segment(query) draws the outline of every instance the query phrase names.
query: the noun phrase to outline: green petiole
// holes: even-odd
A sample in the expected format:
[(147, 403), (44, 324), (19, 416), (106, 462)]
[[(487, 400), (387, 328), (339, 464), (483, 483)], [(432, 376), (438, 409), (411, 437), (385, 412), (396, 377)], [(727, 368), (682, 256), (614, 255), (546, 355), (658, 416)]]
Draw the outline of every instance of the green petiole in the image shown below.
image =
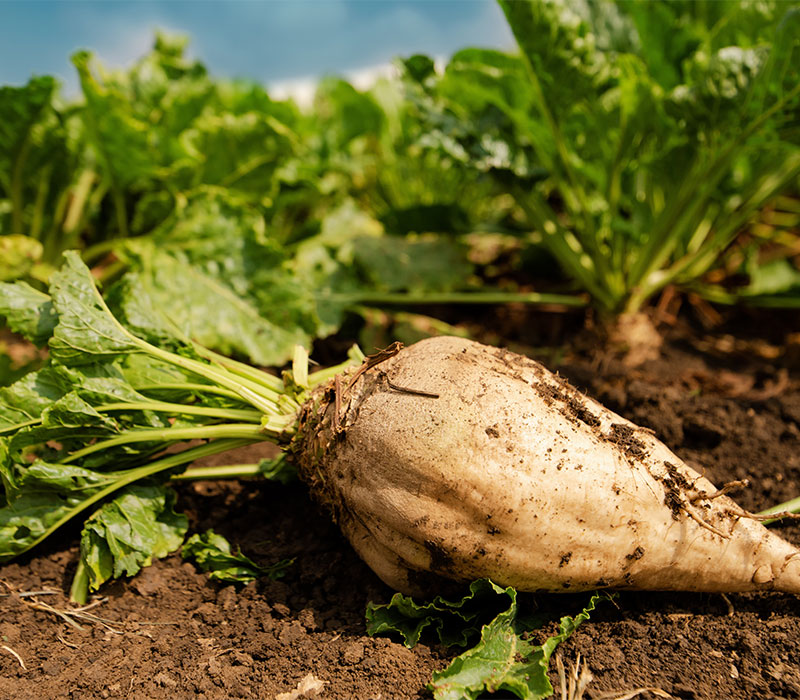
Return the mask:
[(440, 293), (430, 292), (423, 294), (401, 293), (382, 293), (362, 292), (364, 293), (326, 295), (324, 299), (339, 302), (382, 305), (447, 304), (504, 304), (511, 303), (560, 305), (574, 307), (584, 307), (588, 304), (585, 298), (577, 295), (536, 293), (478, 292), (444, 292)]
[(218, 466), (200, 467), (193, 467), (180, 474), (175, 475), (171, 477), (171, 481), (187, 481), (213, 479), (229, 479), (252, 478), (259, 477), (263, 474), (261, 466), (255, 462), (250, 464), (235, 464)]
[(222, 408), (179, 404), (155, 401), (123, 402), (101, 405), (97, 407), (98, 411), (129, 411), (148, 410), (169, 413), (173, 415), (189, 415), (206, 416), (223, 420), (259, 422), (262, 414), (256, 410)]
[[(757, 515), (762, 516), (766, 516), (774, 514), (789, 513), (796, 513), (800, 512), (800, 497), (798, 497), (776, 505), (759, 512)], [(774, 518), (761, 521), (764, 525), (780, 521), (781, 517)]]
[(77, 505), (19, 552), (17, 554), (30, 550), (71, 519), (91, 506), (123, 487), (156, 474), (193, 461), (252, 443), (252, 439), (221, 439), (176, 453), (123, 473), (120, 477), (108, 486), (100, 490)]
[(133, 388), (140, 392), (171, 390), (184, 390), (188, 392), (202, 392), (226, 397), (238, 400), (241, 400), (240, 395), (229, 389), (210, 384), (192, 383), (176, 383), (131, 384)]
[(218, 368), (163, 350), (131, 335), (131, 338), (146, 352), (169, 363), (192, 372), (235, 392), (239, 397), (264, 413), (274, 414), (278, 413), (276, 405), (281, 396), (280, 392), (252, 381), (245, 377), (233, 375), (222, 367)]
[(271, 375), (266, 372), (241, 362), (226, 357), (206, 348), (196, 344), (192, 347), (197, 351), (199, 355), (224, 368), (236, 375), (251, 380), (256, 384), (264, 387), (275, 393), (280, 394), (284, 389), (283, 382), (278, 378)]
[(263, 428), (257, 425), (249, 424), (226, 424), (215, 426), (204, 426), (189, 428), (183, 428), (176, 430), (171, 428), (135, 430), (125, 432), (115, 437), (100, 441), (74, 452), (61, 462), (65, 464), (74, 463), (84, 457), (112, 447), (139, 442), (147, 442), (151, 441), (164, 443), (165, 447), (176, 442), (200, 439), (216, 440), (221, 439), (240, 439), (255, 442), (268, 440), (269, 436)]
[[(99, 412), (126, 411), (143, 411), (147, 410), (166, 413), (173, 415), (187, 415), (206, 416), (222, 420), (260, 422), (262, 414), (254, 410), (199, 406), (155, 401), (143, 401), (139, 402), (131, 401), (105, 404), (95, 407)], [(42, 419), (38, 418), (0, 428), (0, 435), (17, 431), (24, 428), (42, 424)]]

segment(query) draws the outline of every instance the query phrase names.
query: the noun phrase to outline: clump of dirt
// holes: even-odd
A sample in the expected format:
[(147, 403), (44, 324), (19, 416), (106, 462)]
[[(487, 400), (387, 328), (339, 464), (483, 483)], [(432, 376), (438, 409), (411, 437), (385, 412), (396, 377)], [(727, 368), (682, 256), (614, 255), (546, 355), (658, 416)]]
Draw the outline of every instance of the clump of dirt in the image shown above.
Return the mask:
[(635, 436), (635, 429), (628, 425), (619, 423), (621, 424), (612, 424), (609, 434), (605, 436), (608, 441), (617, 445), (620, 450), (633, 457), (642, 457), (646, 452), (645, 445)]
[[(356, 556), (346, 540), (309, 499), (304, 486), (246, 482), (203, 482), (180, 486), (179, 504), (189, 515), (193, 532), (215, 528), (256, 561), (266, 564), (293, 557), (295, 561), (281, 581), (262, 580), (241, 588), (213, 583), (176, 554), (156, 563), (135, 578), (107, 585), (86, 617), (70, 618), (80, 630), (51, 610), (71, 610), (66, 596), (77, 556), (77, 529), (66, 532), (31, 555), (0, 567), (0, 580), (17, 593), (49, 590), (53, 595), (0, 597), (0, 698), (12, 700), (128, 698), (132, 700), (265, 699), (293, 690), (310, 674), (324, 683), (318, 697), (327, 700), (358, 698), (387, 700), (431, 697), (425, 688), (433, 670), (445, 667), (457, 652), (426, 643), (410, 651), (394, 640), (365, 636), (364, 610), (368, 601), (387, 602), (392, 594)], [(661, 357), (634, 368), (586, 351), (558, 364), (544, 360), (579, 388), (638, 425), (651, 429), (680, 457), (717, 484), (748, 478), (753, 486), (736, 494), (736, 501), (753, 512), (800, 495), (800, 375), (788, 352), (754, 352), (753, 324), (722, 328), (716, 336), (680, 332), (668, 337)], [(594, 677), (587, 697), (644, 687), (656, 687), (676, 698), (750, 700), (800, 697), (800, 602), (795, 596), (771, 593), (725, 595), (624, 592), (598, 609), (560, 649), (567, 661), (581, 653)], [(574, 596), (522, 596), (523, 604), (557, 613), (583, 600)], [(785, 538), (800, 544), (800, 524), (777, 527)], [(763, 335), (776, 348), (781, 343), (772, 324)], [(250, 461), (254, 455), (238, 455), (235, 461)]]

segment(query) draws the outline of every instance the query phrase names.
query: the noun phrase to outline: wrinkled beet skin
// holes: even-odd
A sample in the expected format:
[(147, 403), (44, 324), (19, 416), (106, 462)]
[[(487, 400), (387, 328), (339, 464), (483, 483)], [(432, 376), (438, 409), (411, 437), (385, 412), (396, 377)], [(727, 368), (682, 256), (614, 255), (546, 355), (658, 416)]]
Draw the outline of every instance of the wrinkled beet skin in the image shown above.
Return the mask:
[(393, 589), (416, 594), (441, 592), (441, 577), (461, 582), (483, 577), (527, 591), (570, 592), (610, 587), (662, 590), (740, 591), (766, 589), (800, 592), (800, 551), (756, 522), (700, 474), (688, 467), (648, 430), (641, 429), (582, 394), (529, 358), (459, 338), (441, 337), (424, 340), (364, 372), (345, 377), (319, 392), (304, 414), (293, 452), (302, 476), (367, 564)]

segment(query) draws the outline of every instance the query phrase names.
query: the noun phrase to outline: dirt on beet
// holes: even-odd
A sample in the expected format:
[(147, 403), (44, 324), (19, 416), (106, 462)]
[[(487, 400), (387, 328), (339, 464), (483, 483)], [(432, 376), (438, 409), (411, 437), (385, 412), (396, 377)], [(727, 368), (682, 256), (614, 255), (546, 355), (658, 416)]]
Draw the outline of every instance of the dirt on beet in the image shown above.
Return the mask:
[[(393, 593), (370, 572), (300, 486), (249, 482), (201, 482), (179, 486), (179, 505), (190, 517), (192, 532), (215, 528), (257, 562), (270, 563), (290, 557), (295, 561), (281, 581), (261, 580), (240, 588), (215, 583), (176, 554), (156, 563), (134, 578), (107, 585), (83, 612), (76, 612), (66, 598), (77, 555), (77, 529), (65, 532), (35, 553), (0, 568), (0, 700), (128, 698), (132, 700), (214, 700), (296, 698), (387, 700), (432, 697), (426, 686), (434, 670), (444, 668), (457, 653), (429, 642), (409, 650), (393, 639), (366, 636), (364, 614), (367, 601), (387, 602)], [(733, 495), (742, 506), (755, 511), (800, 495), (800, 356), (796, 333), (798, 315), (737, 318), (737, 324), (705, 332), (681, 326), (669, 330), (662, 357), (633, 370), (581, 341), (573, 352), (537, 356), (614, 411), (652, 430), (683, 459), (717, 484), (749, 478), (752, 486)], [(580, 655), (592, 676), (586, 698), (650, 688), (636, 697), (735, 700), (800, 698), (800, 600), (790, 595), (767, 593), (727, 595), (624, 592), (599, 608), (560, 649), (567, 666)], [(575, 607), (578, 596), (523, 596), (529, 604), (558, 612)], [(782, 536), (800, 545), (800, 524), (777, 526)], [(260, 448), (224, 460), (253, 461)], [(303, 683), (318, 690), (299, 695)]]

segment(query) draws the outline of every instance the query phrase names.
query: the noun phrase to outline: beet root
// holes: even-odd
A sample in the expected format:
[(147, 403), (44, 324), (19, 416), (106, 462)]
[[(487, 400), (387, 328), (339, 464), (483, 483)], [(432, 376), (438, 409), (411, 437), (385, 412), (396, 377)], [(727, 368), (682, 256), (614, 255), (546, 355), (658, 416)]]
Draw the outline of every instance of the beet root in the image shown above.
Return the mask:
[(527, 591), (572, 591), (607, 587), (656, 590), (734, 591), (773, 590), (800, 593), (800, 551), (758, 523), (704, 477), (686, 465), (653, 435), (586, 397), (538, 363), (516, 354), (455, 337), (425, 339), (361, 373), (340, 376), (306, 405), (291, 452), (313, 495), (327, 507), (361, 557), (389, 586), (406, 593), (428, 593), (444, 579), (463, 582), (483, 577)]

